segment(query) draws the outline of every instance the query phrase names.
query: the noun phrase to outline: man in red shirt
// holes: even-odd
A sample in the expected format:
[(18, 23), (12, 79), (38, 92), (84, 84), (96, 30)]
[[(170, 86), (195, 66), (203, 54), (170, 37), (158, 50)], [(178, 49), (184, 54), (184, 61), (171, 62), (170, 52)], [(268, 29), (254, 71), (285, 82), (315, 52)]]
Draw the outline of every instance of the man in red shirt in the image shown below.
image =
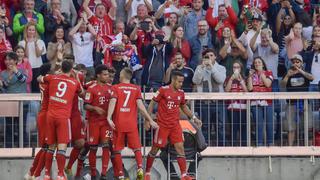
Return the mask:
[(108, 69), (106, 65), (100, 65), (95, 68), (96, 78), (96, 83), (90, 86), (87, 91), (85, 97), (85, 102), (84, 106), (88, 113), (88, 144), (90, 145), (89, 162), (91, 169), (91, 178), (94, 178), (96, 175), (96, 154), (99, 144), (103, 145), (102, 146), (102, 162), (101, 179), (107, 179), (106, 175), (110, 154), (110, 147), (112, 135), (112, 130), (109, 126), (106, 117), (109, 101), (111, 94), (111, 86), (107, 84), (108, 76)]
[[(173, 71), (171, 75), (171, 84), (168, 86), (161, 87), (151, 101), (148, 108), (149, 113), (152, 113), (155, 103), (158, 103), (157, 123), (159, 124), (159, 128), (156, 130), (153, 142), (154, 143), (151, 150), (148, 155), (147, 159), (145, 180), (151, 180), (151, 172), (152, 165), (156, 155), (159, 150), (167, 145), (167, 140), (169, 140), (171, 144), (173, 144), (177, 153), (177, 161), (180, 168), (181, 174), (181, 180), (191, 180), (191, 177), (187, 176), (186, 167), (186, 162), (184, 149), (183, 142), (183, 136), (182, 129), (179, 123), (180, 117), (180, 109), (201, 128), (202, 123), (190, 110), (186, 104), (184, 92), (181, 88), (184, 80), (184, 74), (178, 71)], [(149, 125), (146, 124), (147, 130)]]
[[(39, 177), (44, 166), (45, 160), (45, 156), (48, 149), (48, 146), (46, 140), (46, 117), (48, 106), (49, 97), (49, 93), (48, 84), (46, 83), (40, 83), (39, 88), (40, 86), (41, 100), (41, 107), (37, 117), (38, 135), (38, 139), (39, 145), (41, 148), (39, 152), (37, 153), (35, 157), (32, 165), (29, 171), (25, 176), (24, 179), (29, 179), (33, 176), (36, 178), (41, 178)], [(47, 64), (43, 64), (40, 68), (40, 73), (43, 77), (44, 76), (49, 73), (51, 68), (51, 64), (49, 63), (45, 63)]]
[(151, 117), (148, 113), (142, 101), (141, 92), (140, 87), (136, 85), (131, 84), (130, 81), (134, 73), (128, 68), (124, 68), (120, 73), (120, 84), (112, 86), (112, 95), (110, 100), (107, 118), (110, 126), (114, 131), (113, 144), (113, 149), (115, 161), (115, 167), (117, 171), (114, 175), (120, 179), (124, 179), (124, 176), (122, 164), (121, 151), (125, 145), (125, 139), (127, 139), (128, 145), (134, 152), (138, 170), (137, 173), (137, 179), (143, 179), (142, 158), (141, 150), (141, 146), (137, 124), (138, 108), (142, 114), (153, 128), (157, 128), (157, 124), (153, 121)]
[(57, 180), (65, 180), (64, 169), (66, 159), (65, 155), (67, 146), (70, 140), (70, 131), (69, 133), (71, 111), (75, 94), (82, 92), (81, 87), (78, 81), (70, 76), (72, 71), (73, 63), (69, 61), (63, 61), (61, 67), (62, 74), (55, 75), (39, 76), (38, 78), (39, 82), (48, 83), (49, 89), (49, 102), (47, 114), (47, 142), (49, 145), (49, 150), (46, 154), (45, 172), (45, 176), (44, 180), (50, 180), (50, 173), (54, 151), (56, 148), (56, 144), (58, 144), (56, 156), (58, 167), (58, 173)]

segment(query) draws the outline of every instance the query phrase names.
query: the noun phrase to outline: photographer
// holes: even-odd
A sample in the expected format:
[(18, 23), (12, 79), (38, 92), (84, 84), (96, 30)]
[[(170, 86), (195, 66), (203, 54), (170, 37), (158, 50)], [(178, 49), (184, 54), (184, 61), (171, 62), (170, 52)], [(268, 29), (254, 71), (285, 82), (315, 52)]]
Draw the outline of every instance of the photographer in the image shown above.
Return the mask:
[(146, 57), (146, 63), (145, 63), (143, 72), (142, 77), (142, 85), (146, 85), (149, 90), (150, 87), (150, 91), (156, 90), (161, 87), (164, 83), (166, 70), (168, 69), (170, 61), (171, 54), (173, 48), (171, 43), (168, 43), (164, 41), (165, 33), (161, 30), (159, 30), (155, 32), (155, 37), (150, 45), (142, 47), (142, 54), (145, 59)]

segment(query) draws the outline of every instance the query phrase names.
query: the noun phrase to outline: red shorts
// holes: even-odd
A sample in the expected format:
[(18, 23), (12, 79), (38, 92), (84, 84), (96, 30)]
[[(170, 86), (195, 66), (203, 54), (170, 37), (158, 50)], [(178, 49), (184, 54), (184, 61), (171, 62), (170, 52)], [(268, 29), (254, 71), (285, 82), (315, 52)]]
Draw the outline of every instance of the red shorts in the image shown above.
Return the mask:
[(174, 144), (179, 143), (184, 141), (183, 137), (183, 133), (182, 129), (180, 125), (177, 125), (176, 127), (168, 129), (169, 128), (161, 127), (160, 125), (158, 129), (156, 129), (153, 139), (153, 145), (160, 148), (164, 147), (167, 145), (167, 141), (169, 138), (169, 142), (172, 144)]
[(89, 145), (97, 145), (100, 143), (106, 142), (112, 139), (112, 131), (107, 122), (107, 119), (106, 121), (90, 122), (88, 123), (87, 136), (87, 140)]
[(122, 132), (114, 131), (113, 134), (113, 141), (112, 139), (113, 147), (113, 151), (121, 151), (125, 146), (125, 138), (127, 138), (128, 146), (129, 148), (134, 149), (140, 149), (141, 147), (141, 146), (138, 129), (134, 130), (136, 131), (128, 132)]
[(84, 139), (85, 138), (85, 134), (84, 125), (82, 121), (81, 114), (79, 113), (72, 113), (71, 116), (70, 120), (71, 126), (71, 132), (72, 142), (76, 141), (80, 139)]
[(58, 118), (54, 116), (49, 113), (47, 113), (47, 126), (46, 130), (47, 136), (47, 141), (49, 145), (56, 144), (68, 144), (71, 138), (70, 130), (71, 128), (69, 119), (62, 118)]
[(38, 140), (39, 146), (44, 146), (42, 145), (47, 144), (46, 129), (47, 124), (46, 121), (46, 114), (48, 114), (44, 111), (40, 111), (38, 114), (37, 120), (38, 132)]

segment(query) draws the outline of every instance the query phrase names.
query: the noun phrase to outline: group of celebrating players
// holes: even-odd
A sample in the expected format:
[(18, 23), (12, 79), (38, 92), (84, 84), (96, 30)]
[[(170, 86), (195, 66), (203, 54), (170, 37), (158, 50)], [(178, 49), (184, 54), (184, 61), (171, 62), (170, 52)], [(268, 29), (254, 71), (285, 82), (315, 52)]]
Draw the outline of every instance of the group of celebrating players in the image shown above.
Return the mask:
[[(51, 169), (54, 153), (56, 158), (58, 170), (57, 180), (67, 180), (65, 173), (70, 175), (72, 166), (77, 159), (77, 171), (74, 178), (79, 178), (87, 153), (91, 170), (91, 180), (96, 179), (96, 155), (99, 144), (102, 148), (102, 167), (100, 179), (107, 179), (107, 173), (110, 156), (115, 179), (125, 179), (121, 153), (127, 141), (128, 146), (134, 153), (137, 166), (137, 179), (151, 180), (151, 168), (156, 155), (160, 148), (165, 147), (168, 141), (173, 144), (178, 154), (177, 160), (181, 173), (181, 179), (186, 180), (193, 179), (186, 173), (186, 161), (184, 153), (182, 128), (179, 123), (180, 115), (180, 110), (200, 127), (202, 123), (190, 110), (186, 104), (185, 95), (181, 88), (184, 78), (182, 72), (173, 72), (170, 85), (161, 87), (151, 101), (147, 110), (142, 100), (140, 87), (130, 83), (133, 73), (129, 68), (124, 68), (120, 73), (120, 84), (112, 85), (115, 69), (102, 65), (98, 65), (95, 70), (95, 79), (85, 84), (84, 81), (85, 77), (80, 71), (73, 70), (73, 60), (65, 60), (56, 71), (52, 72), (50, 64), (44, 64), (41, 68), (41, 74), (38, 78), (40, 85), (42, 100), (41, 108), (37, 118), (39, 137), (39, 143), (42, 148), (37, 154), (29, 171), (24, 179), (36, 180), (40, 179), (41, 171), (45, 168), (44, 180), (51, 180)], [(148, 155), (145, 172), (143, 168), (140, 137), (138, 127), (138, 109), (145, 118), (145, 130), (155, 129), (153, 145)], [(84, 106), (87, 122), (83, 124), (79, 107), (79, 97), (84, 99)], [(71, 139), (73, 146), (69, 161), (66, 167), (66, 148)], [(158, 103), (156, 121), (151, 117), (155, 103)]]

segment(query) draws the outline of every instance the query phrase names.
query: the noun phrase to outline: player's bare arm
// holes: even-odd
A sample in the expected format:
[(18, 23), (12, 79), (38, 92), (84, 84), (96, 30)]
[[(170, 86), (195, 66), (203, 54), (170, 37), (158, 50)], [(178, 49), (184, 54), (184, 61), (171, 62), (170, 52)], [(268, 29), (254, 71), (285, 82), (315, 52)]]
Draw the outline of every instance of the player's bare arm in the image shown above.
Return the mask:
[(43, 83), (43, 76), (41, 75), (40, 74), (37, 78), (37, 80), (39, 83)]
[(108, 122), (110, 126), (114, 131), (115, 129), (115, 125), (113, 121), (112, 120), (112, 116), (114, 112), (115, 108), (115, 107), (117, 100), (116, 98), (111, 98), (109, 103), (107, 117)]
[(105, 110), (97, 106), (93, 106), (89, 104), (85, 104), (84, 106), (85, 110), (93, 112), (94, 110), (97, 114), (102, 115), (106, 115), (107, 113)]
[(182, 105), (180, 107), (182, 111), (186, 114), (191, 121), (195, 121), (193, 122), (200, 128), (202, 125), (202, 121), (199, 119), (194, 115), (186, 104)]
[[(158, 128), (158, 124), (154, 121), (146, 109), (141, 99), (138, 99), (137, 102), (137, 106), (139, 110), (140, 110), (142, 114), (145, 118), (145, 124), (148, 124), (145, 127), (147, 131), (150, 129), (150, 125), (153, 129)], [(147, 122), (149, 123), (146, 123)]]

